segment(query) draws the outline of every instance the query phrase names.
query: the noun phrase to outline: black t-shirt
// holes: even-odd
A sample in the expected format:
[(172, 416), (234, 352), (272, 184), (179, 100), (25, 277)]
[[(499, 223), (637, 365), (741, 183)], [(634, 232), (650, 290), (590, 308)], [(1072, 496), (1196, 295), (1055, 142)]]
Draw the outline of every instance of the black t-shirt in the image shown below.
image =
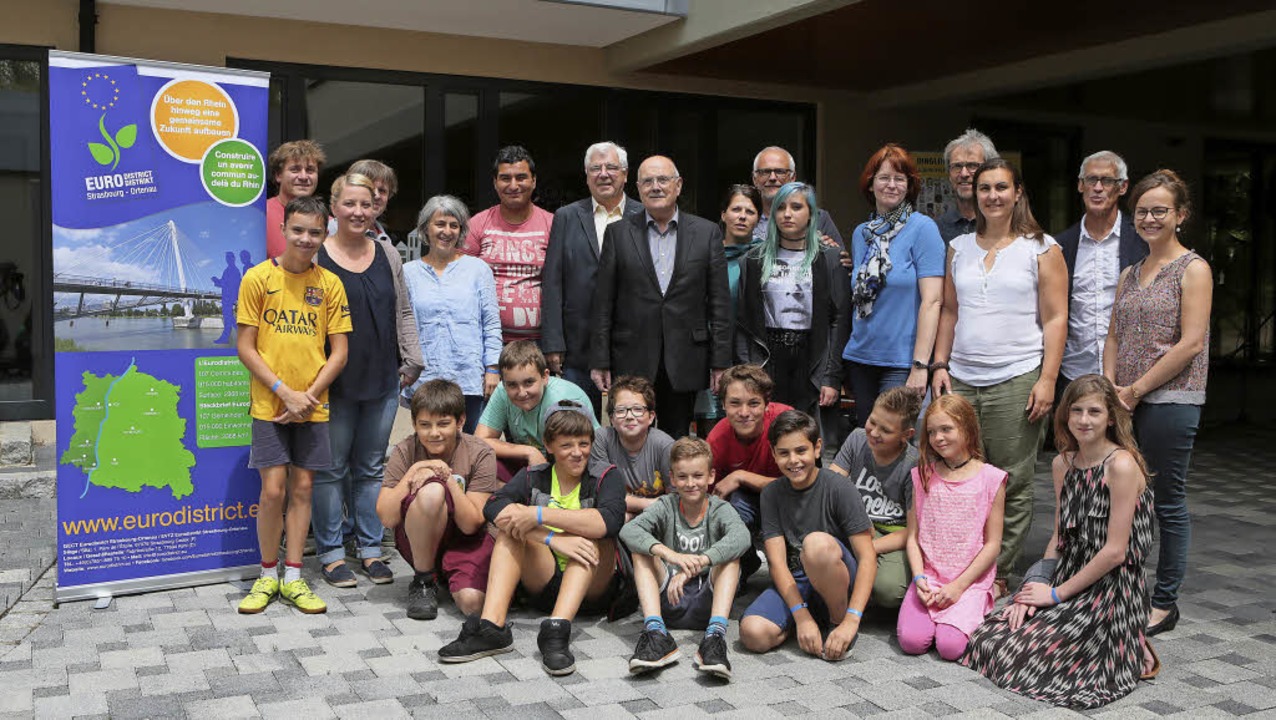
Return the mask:
[(348, 358), (346, 366), (331, 386), (331, 393), (345, 400), (358, 401), (377, 400), (395, 392), (398, 386), (397, 306), (393, 273), (381, 246), (373, 246), (374, 257), (370, 267), (359, 273), (348, 271), (333, 260), (322, 245), (317, 256), (319, 265), (337, 275), (344, 287), (349, 305), (353, 331), (348, 336)]
[(790, 570), (800, 567), (799, 559), (803, 539), (811, 532), (824, 532), (849, 545), (849, 537), (870, 529), (872, 525), (865, 511), (863, 502), (853, 483), (846, 478), (827, 469), (820, 469), (815, 482), (808, 488), (801, 490), (794, 489), (790, 480), (783, 476), (766, 486), (761, 493), (760, 502), (762, 514), (761, 529), (763, 541), (782, 535), (785, 539)]

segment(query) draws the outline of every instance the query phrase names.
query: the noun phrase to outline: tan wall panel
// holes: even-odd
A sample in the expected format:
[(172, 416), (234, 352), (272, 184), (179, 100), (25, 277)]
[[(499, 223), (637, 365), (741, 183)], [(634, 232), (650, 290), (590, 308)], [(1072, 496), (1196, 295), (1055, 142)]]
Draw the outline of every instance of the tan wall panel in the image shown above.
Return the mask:
[(74, 0), (41, 0), (35, 3), (24, 0), (0, 0), (0, 43), (54, 47), (65, 50), (78, 50), (78, 3)]

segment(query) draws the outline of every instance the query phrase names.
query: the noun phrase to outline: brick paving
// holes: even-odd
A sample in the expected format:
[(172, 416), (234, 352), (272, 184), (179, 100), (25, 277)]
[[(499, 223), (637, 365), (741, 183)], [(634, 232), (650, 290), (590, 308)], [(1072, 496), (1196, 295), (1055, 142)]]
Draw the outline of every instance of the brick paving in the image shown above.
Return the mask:
[[(95, 610), (88, 601), (52, 607), (54, 513), (51, 501), (7, 501), (0, 512), (0, 591), (6, 605), (0, 628), (0, 717), (250, 718), (534, 718), (841, 717), (1062, 717), (1076, 714), (1003, 692), (975, 673), (931, 656), (905, 657), (893, 639), (893, 618), (871, 610), (852, 658), (834, 665), (803, 656), (793, 643), (762, 657), (743, 652), (730, 628), (735, 679), (729, 685), (698, 677), (687, 659), (655, 676), (629, 677), (626, 662), (640, 628), (637, 615), (616, 624), (590, 618), (578, 621), (573, 642), (578, 672), (565, 678), (550, 678), (541, 671), (535, 647), (537, 620), (525, 611), (513, 613), (515, 652), (463, 665), (439, 665), (434, 651), (455, 636), (461, 619), (449, 602), (432, 623), (407, 620), (403, 609), (407, 577), (390, 585), (338, 590), (324, 585), (311, 556), (305, 574), (331, 607), (327, 615), (306, 616), (278, 603), (258, 617), (234, 612), (242, 591), (227, 584), (117, 598), (107, 610)], [(1276, 565), (1267, 545), (1276, 511), (1276, 488), (1267, 479), (1276, 460), (1276, 428), (1248, 430), (1239, 438), (1234, 428), (1212, 432), (1198, 441), (1188, 498), (1196, 523), (1179, 627), (1154, 641), (1166, 667), (1160, 678), (1090, 716), (1114, 718), (1235, 716), (1276, 717)], [(1049, 533), (1051, 494), (1046, 462), (1038, 466), (1037, 514), (1028, 548), (1039, 555)], [(689, 659), (699, 633), (674, 631)], [(765, 585), (760, 573), (733, 616)]]

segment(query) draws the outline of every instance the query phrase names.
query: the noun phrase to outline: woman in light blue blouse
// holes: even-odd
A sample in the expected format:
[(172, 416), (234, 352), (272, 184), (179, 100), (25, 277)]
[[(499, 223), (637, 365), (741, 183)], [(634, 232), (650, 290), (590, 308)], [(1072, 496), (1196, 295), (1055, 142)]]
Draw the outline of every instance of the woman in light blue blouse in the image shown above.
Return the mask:
[(492, 271), (484, 261), (460, 252), (459, 247), (468, 231), (469, 212), (463, 202), (453, 196), (441, 195), (430, 198), (419, 213), (417, 232), (428, 244), (422, 259), (404, 265), (405, 281), (417, 321), (424, 366), (419, 380), (403, 392), (407, 400), (421, 383), (436, 378), (451, 381), (459, 385), (466, 398), (465, 432), (473, 433), (480, 416), (484, 400), (499, 384), (498, 360), (502, 347), (502, 330)]

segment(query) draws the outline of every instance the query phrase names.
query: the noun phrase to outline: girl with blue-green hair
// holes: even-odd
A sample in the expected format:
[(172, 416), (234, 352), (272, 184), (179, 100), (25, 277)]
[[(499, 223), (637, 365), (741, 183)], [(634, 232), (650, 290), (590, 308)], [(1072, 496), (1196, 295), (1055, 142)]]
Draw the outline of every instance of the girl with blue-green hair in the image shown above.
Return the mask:
[(839, 261), (838, 248), (823, 245), (815, 220), (819, 213), (815, 189), (806, 183), (792, 182), (783, 185), (773, 199), (766, 239), (746, 255), (741, 272), (736, 345), (737, 361), (762, 365), (776, 384), (771, 399), (819, 417), (819, 408), (833, 405), (838, 399), (842, 382), (841, 350), (849, 335), (848, 278)]

